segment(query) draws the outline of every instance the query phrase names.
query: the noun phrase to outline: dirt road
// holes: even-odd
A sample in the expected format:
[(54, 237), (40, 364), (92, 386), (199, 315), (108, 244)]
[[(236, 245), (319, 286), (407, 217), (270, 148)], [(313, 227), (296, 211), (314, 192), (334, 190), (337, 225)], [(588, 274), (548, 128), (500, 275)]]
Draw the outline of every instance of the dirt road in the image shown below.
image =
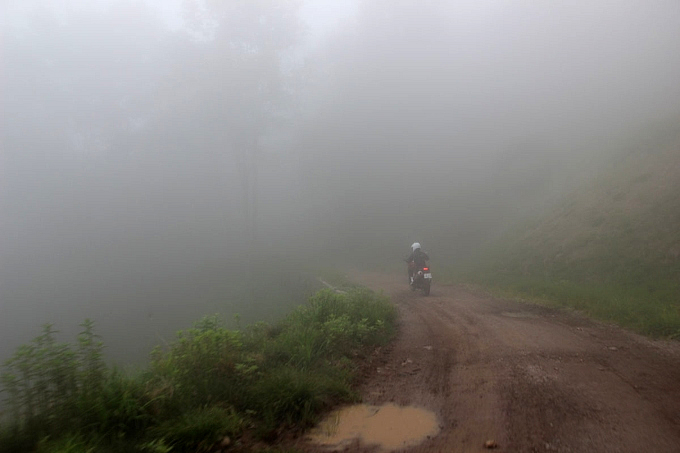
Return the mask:
[[(680, 452), (680, 345), (676, 342), (657, 342), (567, 312), (495, 298), (454, 286), (433, 285), (430, 298), (410, 291), (401, 276), (372, 275), (363, 283), (390, 296), (401, 312), (400, 330), (396, 341), (378, 354), (361, 390), (365, 402), (377, 405), (389, 402), (429, 409), (437, 415), (441, 430), (437, 435), (408, 450), (412, 452), (485, 452), (485, 441), (492, 440), (497, 443), (497, 452)], [(348, 450), (376, 451), (375, 447), (355, 445)]]

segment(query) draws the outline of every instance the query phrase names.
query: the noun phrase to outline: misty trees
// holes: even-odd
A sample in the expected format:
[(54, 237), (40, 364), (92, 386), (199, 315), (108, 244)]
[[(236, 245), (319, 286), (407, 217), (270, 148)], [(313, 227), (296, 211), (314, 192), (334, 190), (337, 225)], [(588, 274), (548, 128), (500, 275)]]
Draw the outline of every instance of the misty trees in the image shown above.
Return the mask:
[[(10, 2), (26, 10), (25, 14), (3, 17), (1, 52), (3, 58), (3, 75), (0, 79), (0, 97), (3, 113), (0, 117), (0, 154), (3, 173), (3, 201), (0, 205), (0, 214), (6, 233), (0, 243), (0, 252), (15, 265), (35, 260), (44, 268), (56, 265), (59, 255), (71, 258), (96, 255), (92, 244), (106, 241), (114, 223), (110, 219), (122, 217), (113, 207), (123, 203), (134, 185), (120, 176), (133, 149), (127, 146), (151, 113), (150, 93), (164, 73), (163, 43), (168, 34), (159, 22), (140, 2), (117, 2), (108, 8), (52, 2)], [(122, 210), (132, 218), (136, 212), (127, 205)]]
[(159, 78), (159, 54), (163, 33), (161, 27), (148, 10), (139, 4), (124, 3), (112, 5), (106, 12), (94, 10), (72, 11), (68, 15), (56, 8), (35, 5), (23, 27), (10, 21), (8, 26), (4, 44), (7, 67), (3, 93), (4, 108), (14, 113), (2, 119), (8, 133), (3, 144), (11, 150), (30, 148), (33, 153), (43, 152), (47, 155), (63, 152), (87, 155), (112, 151), (117, 135), (129, 133), (149, 109), (144, 101), (150, 88)]
[[(278, 1), (229, 2), (186, 0), (184, 21), (174, 30), (145, 2), (103, 2), (97, 5), (79, 5), (74, 2), (25, 3), (16, 14), (0, 18), (3, 29), (2, 55), (6, 63), (0, 95), (6, 114), (0, 118), (1, 159), (7, 173), (4, 189), (9, 200), (0, 206), (14, 231), (25, 235), (63, 236), (64, 249), (77, 250), (90, 233), (97, 243), (136, 240), (167, 251), (178, 238), (193, 240), (189, 248), (213, 246), (216, 240), (227, 242), (226, 234), (255, 238), (259, 150), (262, 140), (282, 118), (290, 87), (291, 70), (281, 64), (282, 54), (299, 42), (298, 3)], [(30, 219), (37, 211), (43, 216), (40, 223)], [(18, 248), (15, 240), (0, 247)], [(26, 235), (26, 224), (34, 230)]]
[(290, 74), (282, 66), (282, 54), (296, 44), (300, 31), (297, 2), (269, 0), (234, 2), (187, 0), (185, 4), (186, 37), (190, 51), (177, 61), (175, 81), (164, 94), (172, 96), (171, 115), (181, 110), (180, 133), (199, 138), (192, 143), (183, 143), (192, 148), (184, 151), (199, 154), (208, 159), (205, 163), (227, 171), (237, 171), (241, 190), (244, 227), (252, 246), (256, 239), (257, 221), (258, 166), (260, 142), (271, 131), (274, 124), (281, 120), (290, 85), (286, 81)]

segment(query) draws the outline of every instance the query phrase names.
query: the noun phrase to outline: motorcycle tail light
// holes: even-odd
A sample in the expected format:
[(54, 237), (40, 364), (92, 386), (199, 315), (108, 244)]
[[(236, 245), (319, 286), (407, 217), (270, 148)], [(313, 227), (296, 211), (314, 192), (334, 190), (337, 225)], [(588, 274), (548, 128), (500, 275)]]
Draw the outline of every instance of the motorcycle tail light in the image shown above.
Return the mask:
[(429, 271), (429, 268), (428, 267), (424, 267), (423, 270), (425, 271)]

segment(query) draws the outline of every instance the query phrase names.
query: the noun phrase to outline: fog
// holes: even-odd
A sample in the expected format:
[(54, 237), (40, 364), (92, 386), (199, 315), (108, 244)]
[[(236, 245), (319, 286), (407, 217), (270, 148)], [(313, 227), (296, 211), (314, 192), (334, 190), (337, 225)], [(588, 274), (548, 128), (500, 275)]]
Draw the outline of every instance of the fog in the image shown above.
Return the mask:
[(641, 143), (653, 147), (680, 125), (680, 4), (676, 0), (599, 2), (465, 1), (373, 1), (59, 0), (24, 0), (0, 3), (0, 359), (35, 335), (44, 321), (71, 333), (85, 317), (93, 317), (113, 354), (122, 362), (207, 313), (243, 314), (248, 321), (277, 319), (308, 291), (315, 265), (398, 266), (410, 243), (419, 240), (439, 264), (471, 258), (483, 244), (517, 222), (536, 213)]

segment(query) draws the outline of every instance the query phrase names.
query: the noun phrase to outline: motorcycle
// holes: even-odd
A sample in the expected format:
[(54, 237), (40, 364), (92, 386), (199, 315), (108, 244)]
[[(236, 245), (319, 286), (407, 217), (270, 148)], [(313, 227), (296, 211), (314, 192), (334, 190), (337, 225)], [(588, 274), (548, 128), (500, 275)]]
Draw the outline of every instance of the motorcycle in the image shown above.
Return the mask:
[(412, 291), (415, 291), (419, 289), (422, 290), (425, 296), (429, 296), (430, 292), (431, 282), (432, 278), (432, 274), (429, 266), (421, 266), (420, 268), (416, 268), (415, 263), (411, 262), (409, 265), (409, 270), (412, 271), (412, 276), (409, 277), (409, 283)]

